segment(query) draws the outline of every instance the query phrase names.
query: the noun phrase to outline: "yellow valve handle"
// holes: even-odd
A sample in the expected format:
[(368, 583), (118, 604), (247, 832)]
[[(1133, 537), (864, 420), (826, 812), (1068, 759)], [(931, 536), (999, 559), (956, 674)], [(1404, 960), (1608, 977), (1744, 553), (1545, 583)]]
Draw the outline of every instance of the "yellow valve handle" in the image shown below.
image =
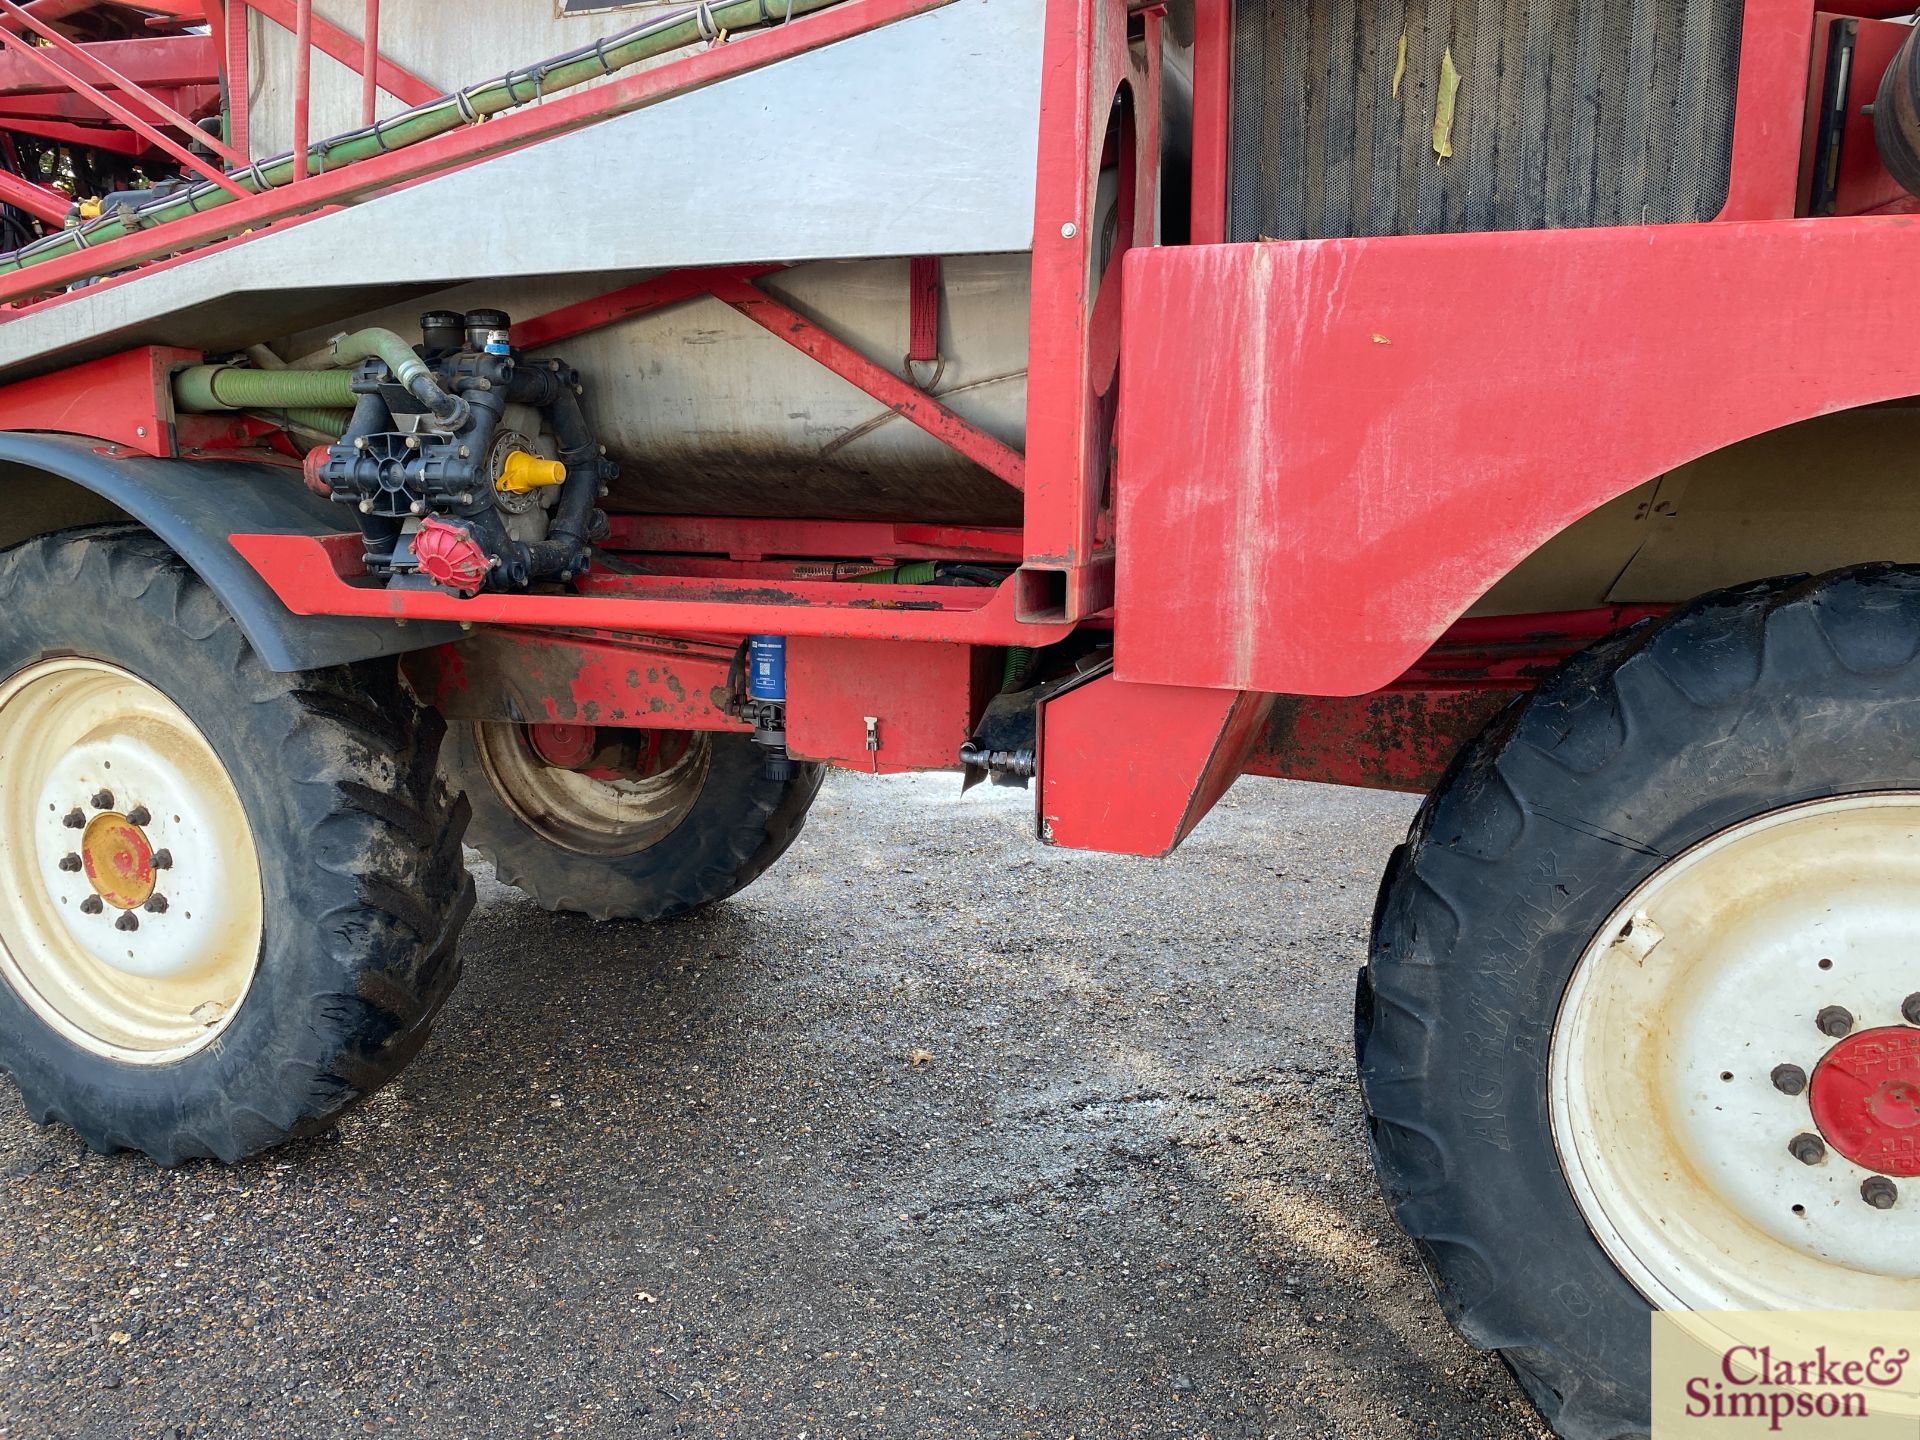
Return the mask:
[(498, 490), (516, 494), (523, 494), (541, 487), (562, 484), (567, 478), (567, 468), (561, 461), (547, 461), (525, 451), (516, 450), (509, 453), (496, 484)]

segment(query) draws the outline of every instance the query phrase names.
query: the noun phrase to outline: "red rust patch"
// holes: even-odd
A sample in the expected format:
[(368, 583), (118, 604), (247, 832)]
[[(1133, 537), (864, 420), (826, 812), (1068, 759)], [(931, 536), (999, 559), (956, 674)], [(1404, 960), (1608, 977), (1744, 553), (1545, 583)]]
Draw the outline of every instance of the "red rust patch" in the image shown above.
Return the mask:
[(1814, 1120), (1832, 1148), (1855, 1163), (1882, 1175), (1905, 1177), (1920, 1176), (1920, 1029), (1893, 1025), (1860, 1032), (1836, 1044), (1814, 1070), (1809, 1097)]

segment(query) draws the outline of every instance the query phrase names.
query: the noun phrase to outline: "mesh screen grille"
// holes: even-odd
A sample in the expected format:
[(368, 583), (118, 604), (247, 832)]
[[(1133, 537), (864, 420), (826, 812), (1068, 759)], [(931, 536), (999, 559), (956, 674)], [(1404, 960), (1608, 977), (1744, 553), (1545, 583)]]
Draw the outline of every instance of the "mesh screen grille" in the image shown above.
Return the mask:
[[(1228, 233), (1236, 241), (1704, 221), (1716, 215), (1726, 197), (1743, 0), (1334, 0), (1234, 0)], [(1443, 52), (1449, 47), (1460, 78), (1448, 160), (1436, 160), (1432, 139)], [(1392, 90), (1401, 34), (1406, 36), (1406, 64), (1397, 99)]]

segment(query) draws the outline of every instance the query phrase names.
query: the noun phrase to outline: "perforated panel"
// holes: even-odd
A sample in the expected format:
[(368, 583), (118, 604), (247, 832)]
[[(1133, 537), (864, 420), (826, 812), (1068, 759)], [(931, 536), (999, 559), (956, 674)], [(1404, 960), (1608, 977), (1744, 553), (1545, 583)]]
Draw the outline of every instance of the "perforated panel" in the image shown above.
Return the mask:
[[(1742, 10), (1739, 0), (1250, 0), (1235, 0), (1228, 237), (1238, 241), (1686, 222), (1712, 219), (1726, 199)], [(1437, 159), (1432, 142), (1443, 54), (1450, 48), (1459, 79), (1448, 159)], [(1394, 78), (1403, 34), (1407, 57), (1396, 96)]]

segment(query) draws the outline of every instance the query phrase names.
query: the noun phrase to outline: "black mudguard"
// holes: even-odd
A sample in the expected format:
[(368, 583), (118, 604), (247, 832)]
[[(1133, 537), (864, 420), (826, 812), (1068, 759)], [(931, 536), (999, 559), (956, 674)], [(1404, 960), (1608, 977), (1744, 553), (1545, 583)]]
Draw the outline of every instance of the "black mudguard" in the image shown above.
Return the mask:
[[(259, 657), (275, 672), (299, 671), (376, 658), (445, 643), (460, 636), (454, 624), (414, 622), (405, 626), (372, 618), (299, 616), (291, 613), (228, 540), (235, 533), (325, 535), (346, 529), (341, 508), (307, 490), (295, 469), (245, 461), (165, 459), (119, 453), (95, 439), (62, 435), (0, 431), (0, 545), (12, 545), (46, 531), (126, 517), (140, 524), (164, 541), (224, 603)], [(57, 477), (99, 498), (91, 504), (81, 495), (43, 504), (34, 489), (47, 487), (47, 477)]]

